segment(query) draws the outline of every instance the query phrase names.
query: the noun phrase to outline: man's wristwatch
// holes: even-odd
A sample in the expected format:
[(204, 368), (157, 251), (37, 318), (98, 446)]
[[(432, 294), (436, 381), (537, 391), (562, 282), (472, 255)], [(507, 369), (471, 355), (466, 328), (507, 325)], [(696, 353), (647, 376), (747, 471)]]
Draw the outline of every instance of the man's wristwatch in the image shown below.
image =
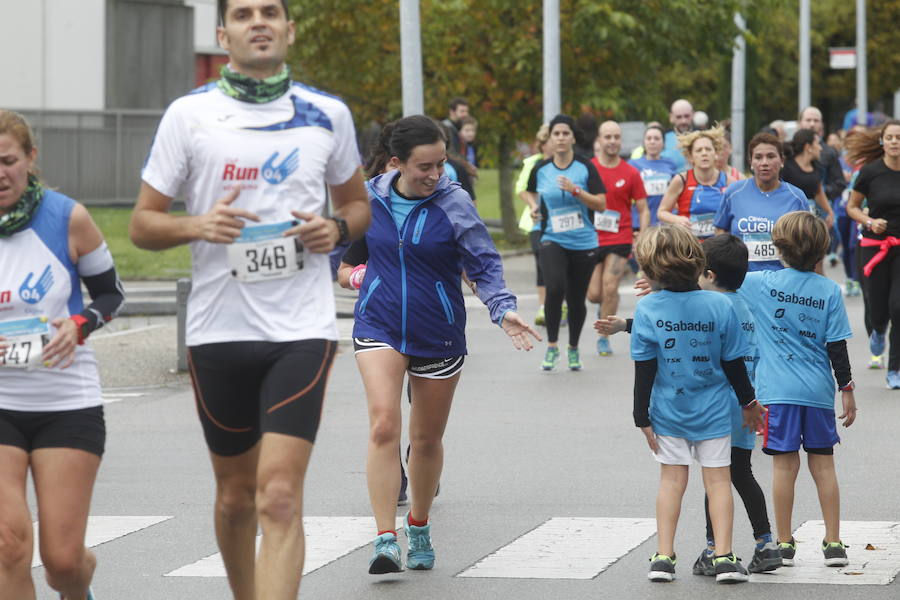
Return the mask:
[(332, 216), (328, 218), (335, 222), (338, 228), (339, 236), (338, 244), (342, 244), (350, 240), (350, 234), (348, 225), (345, 219), (336, 216)]
[(846, 391), (854, 391), (855, 389), (855, 382), (852, 380), (849, 382), (844, 386), (839, 388), (839, 391), (845, 392)]

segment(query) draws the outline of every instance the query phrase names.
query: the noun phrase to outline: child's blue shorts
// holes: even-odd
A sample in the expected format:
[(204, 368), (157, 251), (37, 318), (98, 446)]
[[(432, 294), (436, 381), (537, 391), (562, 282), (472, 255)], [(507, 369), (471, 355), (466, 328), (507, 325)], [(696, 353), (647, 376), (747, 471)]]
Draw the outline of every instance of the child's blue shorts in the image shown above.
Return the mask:
[(795, 452), (802, 446), (807, 453), (829, 455), (833, 454), (834, 445), (841, 442), (836, 429), (835, 410), (791, 404), (772, 404), (767, 406), (763, 447), (763, 452), (771, 455)]

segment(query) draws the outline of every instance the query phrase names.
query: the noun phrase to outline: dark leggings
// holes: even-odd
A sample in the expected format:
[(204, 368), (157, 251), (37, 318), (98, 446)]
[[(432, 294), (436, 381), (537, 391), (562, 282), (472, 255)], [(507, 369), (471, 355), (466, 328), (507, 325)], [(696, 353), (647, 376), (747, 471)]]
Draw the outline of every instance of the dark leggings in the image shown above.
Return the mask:
[(560, 324), (563, 298), (567, 302), (568, 310), (569, 345), (577, 348), (580, 335), (586, 316), (585, 296), (597, 259), (597, 249), (585, 250), (568, 250), (553, 242), (541, 242), (540, 257), (546, 288), (545, 314), (548, 342), (557, 343)]
[(856, 223), (849, 217), (845, 216), (841, 216), (837, 218), (836, 228), (839, 234), (842, 248), (842, 259), (846, 277), (851, 280), (856, 280), (856, 264), (855, 260), (856, 242), (853, 238), (856, 234)]
[[(888, 370), (900, 370), (900, 327), (896, 326), (900, 321), (900, 247), (892, 247), (887, 255), (872, 271), (869, 277), (863, 276), (862, 283), (868, 319), (872, 328), (879, 333), (885, 333), (891, 324)], [(880, 250), (876, 247), (860, 247), (858, 251), (861, 268)]]
[(541, 287), (545, 285), (542, 266), (541, 267), (540, 252), (540, 242), (542, 234), (541, 230), (535, 230), (530, 232), (529, 233), (529, 239), (533, 255), (535, 260), (536, 274), (536, 286)]
[[(731, 447), (731, 481), (743, 502), (753, 530), (753, 534), (756, 539), (760, 539), (762, 535), (771, 533), (764, 493), (753, 475), (751, 461), (752, 450), (735, 447)], [(705, 497), (705, 504), (707, 539), (714, 539), (713, 531), (709, 513), (708, 497)]]

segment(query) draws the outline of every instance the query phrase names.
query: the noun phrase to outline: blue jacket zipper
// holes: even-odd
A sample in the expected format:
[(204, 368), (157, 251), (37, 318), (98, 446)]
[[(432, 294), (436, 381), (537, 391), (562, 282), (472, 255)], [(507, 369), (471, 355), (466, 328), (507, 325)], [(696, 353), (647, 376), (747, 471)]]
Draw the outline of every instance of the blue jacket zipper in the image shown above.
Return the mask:
[(359, 309), (359, 315), (365, 314), (366, 307), (368, 302), (376, 288), (380, 285), (381, 281), (381, 276), (377, 276), (368, 289), (365, 297), (361, 303)]

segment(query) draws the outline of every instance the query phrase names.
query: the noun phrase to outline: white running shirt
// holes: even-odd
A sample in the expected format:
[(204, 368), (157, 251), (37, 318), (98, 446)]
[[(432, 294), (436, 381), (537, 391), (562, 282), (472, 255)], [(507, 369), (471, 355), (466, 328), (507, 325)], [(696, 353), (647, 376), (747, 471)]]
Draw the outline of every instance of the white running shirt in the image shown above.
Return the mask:
[[(84, 310), (79, 276), (69, 254), (68, 231), (71, 212), (76, 202), (61, 194), (48, 189), (28, 227), (8, 238), (0, 238), (0, 325), (28, 319), (45, 318), (51, 321), (59, 317), (67, 318)], [(77, 347), (73, 364), (66, 369), (41, 367), (38, 361), (33, 368), (14, 368), (0, 366), (0, 409), (39, 412), (74, 410), (102, 405), (97, 363), (89, 341)], [(49, 338), (55, 334), (56, 329), (50, 325)]]
[[(228, 96), (211, 83), (173, 102), (163, 116), (141, 178), (160, 193), (173, 198), (182, 195), (189, 215), (200, 215), (210, 211), (218, 199), (238, 185), (242, 191), (232, 205), (258, 214), (262, 225), (292, 220), (291, 210), (322, 214), (326, 205), (327, 186), (344, 184), (358, 171), (360, 164), (351, 112), (340, 100), (294, 82), (288, 92), (277, 100), (262, 104), (246, 103)], [(186, 343), (190, 346), (231, 341), (287, 341), (318, 338), (336, 340), (335, 307), (328, 255), (304, 252), (304, 267), (286, 278), (247, 282), (238, 280), (231, 274), (226, 245), (197, 241), (191, 243), (193, 284), (188, 302)]]

